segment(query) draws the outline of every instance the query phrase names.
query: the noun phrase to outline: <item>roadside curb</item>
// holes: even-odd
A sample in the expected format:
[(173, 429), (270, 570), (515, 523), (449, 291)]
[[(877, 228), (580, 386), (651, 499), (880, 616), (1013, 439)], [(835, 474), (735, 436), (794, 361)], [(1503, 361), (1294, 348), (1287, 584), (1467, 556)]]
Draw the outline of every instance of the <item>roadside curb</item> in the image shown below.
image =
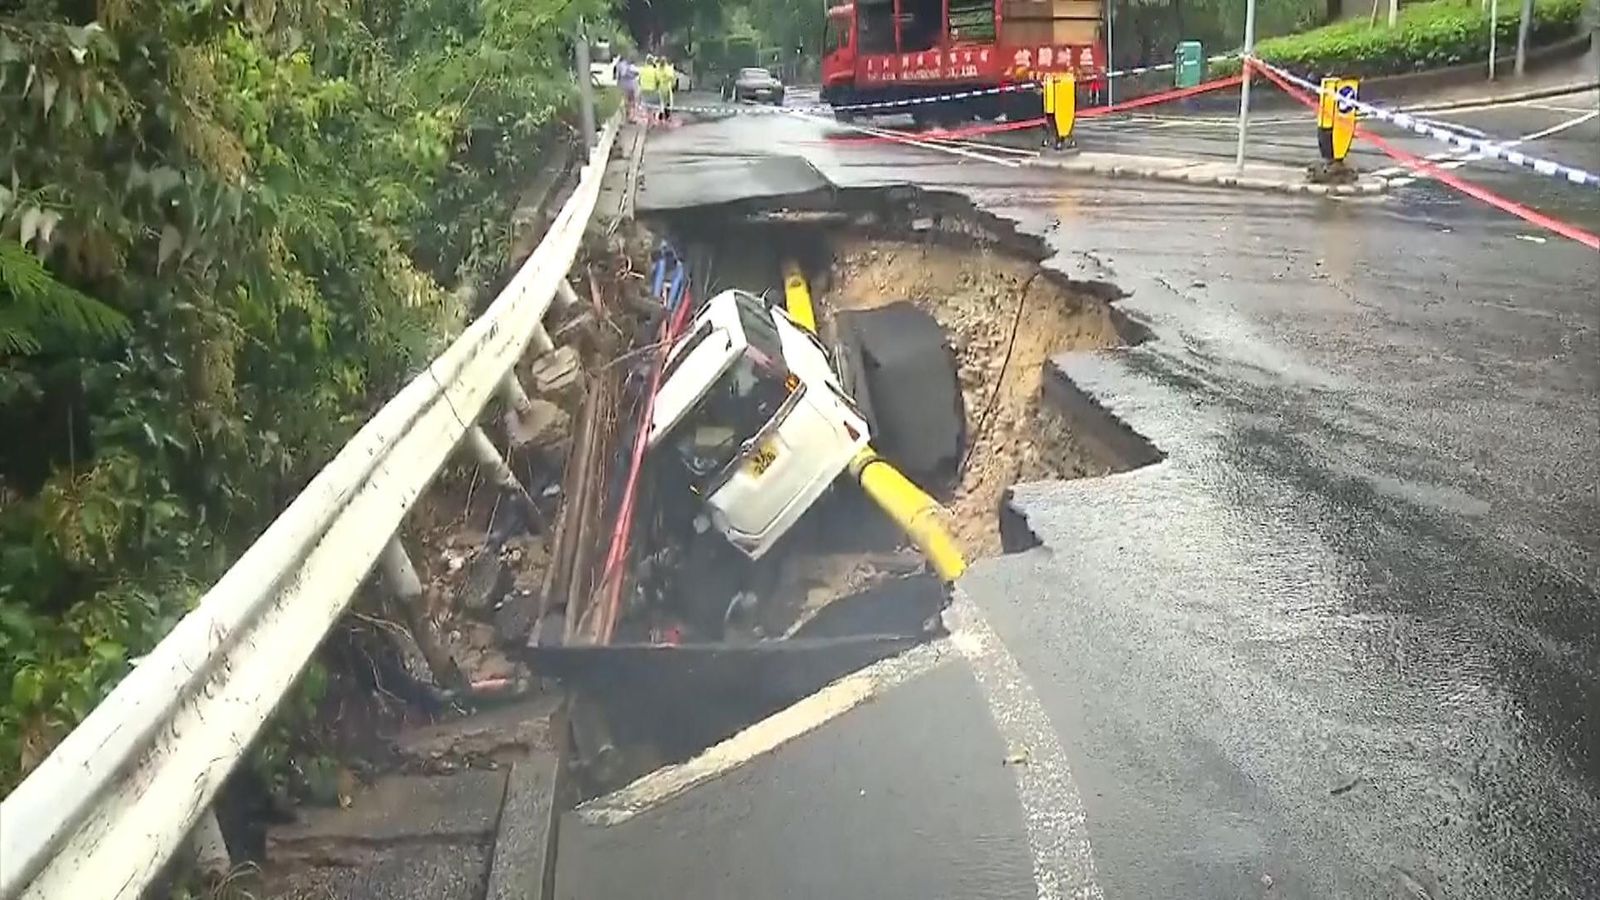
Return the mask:
[(1500, 95), (1484, 95), (1479, 97), (1436, 103), (1421, 103), (1398, 107), (1400, 112), (1439, 112), (1472, 107), (1506, 104), (1547, 98), (1582, 91), (1600, 88), (1600, 79), (1588, 79), (1588, 80)]
[(1069, 158), (1057, 160), (1040, 157), (1024, 161), (1023, 165), (1117, 178), (1154, 180), (1197, 185), (1311, 196), (1374, 196), (1386, 193), (1389, 187), (1388, 179), (1365, 176), (1355, 184), (1343, 185), (1318, 184), (1302, 181), (1223, 173), (1205, 170), (1220, 164), (1206, 163), (1182, 163), (1172, 166), (1153, 167), (1127, 163), (1078, 160)]

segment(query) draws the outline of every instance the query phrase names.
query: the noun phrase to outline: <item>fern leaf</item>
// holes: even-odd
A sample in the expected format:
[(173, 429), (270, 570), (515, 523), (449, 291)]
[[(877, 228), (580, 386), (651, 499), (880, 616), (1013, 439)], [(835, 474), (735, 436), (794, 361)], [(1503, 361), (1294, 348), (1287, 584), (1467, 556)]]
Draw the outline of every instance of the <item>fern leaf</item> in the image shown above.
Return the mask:
[(37, 257), (16, 241), (0, 239), (0, 352), (22, 355), (38, 353), (47, 340), (54, 339), (72, 345), (76, 349), (121, 337), (127, 333), (129, 325), (127, 318), (111, 307), (56, 280)]

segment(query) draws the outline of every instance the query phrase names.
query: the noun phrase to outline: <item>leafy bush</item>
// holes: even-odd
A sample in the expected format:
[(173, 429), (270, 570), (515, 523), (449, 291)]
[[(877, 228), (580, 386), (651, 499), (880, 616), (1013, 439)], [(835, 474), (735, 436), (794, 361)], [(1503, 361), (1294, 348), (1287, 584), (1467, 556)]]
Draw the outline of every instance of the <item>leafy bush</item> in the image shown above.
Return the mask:
[(155, 643), (369, 414), (458, 330), (464, 315), (444, 285), (498, 270), (507, 246), (503, 232), (531, 151), (566, 117), (575, 85), (567, 39), (578, 16), (604, 17), (604, 0), (99, 0), (17, 0), (0, 9), (0, 331), (0, 793), (9, 789)]
[[(1397, 25), (1391, 29), (1384, 21), (1374, 25), (1363, 19), (1349, 20), (1309, 31), (1262, 41), (1257, 46), (1257, 56), (1306, 76), (1330, 74), (1370, 76), (1394, 74), (1485, 61), (1489, 44), (1488, 13), (1476, 0), (1435, 0), (1401, 7)], [(1585, 0), (1536, 0), (1529, 42), (1546, 43), (1573, 35), (1577, 31)], [(1501, 3), (1496, 26), (1498, 47), (1502, 52), (1514, 47), (1520, 12), (1516, 3)], [(1238, 61), (1215, 64), (1212, 73), (1220, 76), (1238, 73)]]

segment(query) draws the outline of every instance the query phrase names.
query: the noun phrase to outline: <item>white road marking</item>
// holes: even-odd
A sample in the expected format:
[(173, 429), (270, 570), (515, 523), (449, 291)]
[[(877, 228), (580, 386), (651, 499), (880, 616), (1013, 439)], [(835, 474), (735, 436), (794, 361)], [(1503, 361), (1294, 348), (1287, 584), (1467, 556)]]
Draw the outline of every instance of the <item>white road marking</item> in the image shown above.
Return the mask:
[(1526, 106), (1540, 110), (1573, 114), (1586, 112), (1585, 109), (1530, 102)]
[(1035, 158), (1040, 155), (1039, 151), (1031, 149), (1013, 147), (1001, 144), (977, 141), (943, 138), (930, 138), (930, 140), (945, 144), (973, 149), (979, 149), (994, 152), (1001, 152), (1015, 155), (1022, 158)]
[(992, 718), (1009, 751), (1022, 759), (1012, 768), (1034, 864), (1038, 900), (1102, 900), (1104, 895), (1098, 883), (1083, 803), (1060, 739), (1024, 672), (978, 608), (959, 586), (944, 618), (952, 633), (950, 642), (968, 662), (984, 694)]
[(847, 676), (752, 725), (685, 762), (655, 770), (617, 790), (579, 805), (574, 812), (587, 824), (605, 827), (617, 825), (755, 760), (812, 731), (894, 687), (937, 667), (947, 660), (952, 643), (947, 639), (914, 647), (904, 653), (880, 661)]
[[(1496, 109), (1515, 107), (1522, 108), (1540, 106), (1544, 101), (1552, 98), (1535, 98), (1526, 100), (1508, 101), (1491, 101), (1470, 106), (1442, 109), (1419, 106), (1402, 108), (1400, 112), (1413, 113), (1425, 113), (1432, 112), (1447, 113), (1452, 115)], [(1592, 87), (1586, 91), (1581, 89), (1572, 93), (1589, 93), (1593, 91)], [(1573, 112), (1582, 112), (1585, 110), (1569, 110)]]
[[(1498, 150), (1507, 150), (1564, 131), (1600, 116), (1600, 111), (1591, 110), (1547, 128), (1495, 145)], [(1486, 155), (1480, 150), (1461, 156), (1448, 152), (1430, 154), (1425, 158), (1431, 162), (1449, 159), (1438, 167), (1446, 171), (1458, 169), (1472, 162), (1484, 159)], [(1390, 187), (1401, 187), (1412, 183), (1425, 176), (1390, 177)], [(1409, 171), (1403, 166), (1394, 166), (1372, 173), (1378, 177), (1389, 177), (1388, 173)]]
[(835, 120), (801, 112), (794, 112), (794, 116), (814, 122), (850, 130), (921, 148), (984, 161), (1012, 168), (1019, 168), (1021, 163), (1015, 160), (998, 157), (956, 146), (951, 146), (910, 137), (898, 132), (893, 132)]
[(1571, 119), (1565, 121), (1558, 124), (1522, 137), (1513, 142), (1509, 142), (1503, 146), (1514, 146), (1529, 141), (1535, 140), (1555, 134), (1600, 116), (1600, 110), (1571, 110), (1580, 114)]
[(1103, 900), (1089, 836), (1085, 809), (1061, 741), (1027, 676), (975, 604), (959, 586), (944, 616), (951, 633), (948, 638), (919, 646), (853, 673), (742, 731), (688, 761), (656, 770), (613, 792), (578, 805), (574, 813), (586, 824), (601, 827), (616, 826), (767, 754), (888, 691), (948, 662), (954, 650), (966, 661), (978, 683), (991, 718), (1006, 747), (1023, 815), (1039, 900)]
[[(1465, 134), (1486, 141), (1491, 136), (1486, 132), (1477, 128), (1443, 119), (1432, 119), (1419, 115), (1413, 116), (1414, 121), (1423, 125), (1441, 128), (1461, 134)], [(1363, 115), (1362, 119), (1370, 119)]]

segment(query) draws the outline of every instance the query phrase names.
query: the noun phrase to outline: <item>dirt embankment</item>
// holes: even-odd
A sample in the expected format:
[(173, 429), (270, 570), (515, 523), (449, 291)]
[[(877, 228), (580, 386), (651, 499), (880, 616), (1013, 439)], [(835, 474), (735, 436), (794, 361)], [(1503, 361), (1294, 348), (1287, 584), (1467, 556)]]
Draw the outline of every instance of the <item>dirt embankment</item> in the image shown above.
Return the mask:
[(943, 243), (895, 241), (848, 236), (834, 242), (834, 264), (825, 301), (834, 309), (865, 309), (907, 299), (930, 313), (945, 329), (958, 360), (969, 444), (960, 480), (947, 500), (955, 519), (955, 531), (974, 559), (999, 554), (998, 508), (1004, 490), (1016, 481), (1103, 475), (1107, 471), (1076, 445), (1062, 419), (1039, 399), (1043, 367), (1049, 357), (1061, 351), (1105, 349), (1122, 343), (1106, 302), (1075, 290), (1034, 263), (978, 244), (964, 249)]

